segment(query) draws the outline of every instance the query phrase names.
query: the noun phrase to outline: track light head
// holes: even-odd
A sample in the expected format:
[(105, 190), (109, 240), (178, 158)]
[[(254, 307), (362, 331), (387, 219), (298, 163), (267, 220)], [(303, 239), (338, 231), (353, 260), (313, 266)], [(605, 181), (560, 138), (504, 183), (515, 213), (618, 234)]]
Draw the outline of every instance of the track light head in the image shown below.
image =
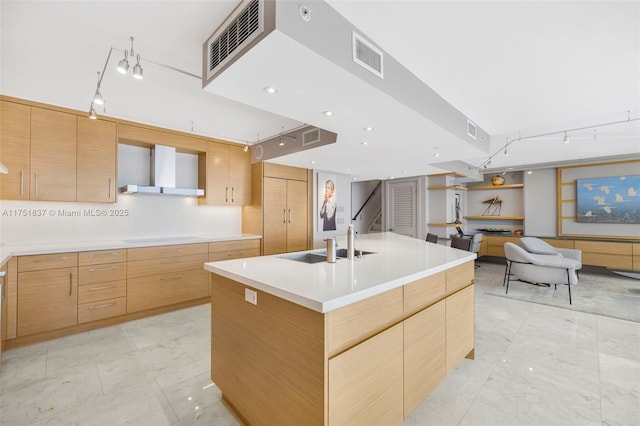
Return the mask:
[(249, 148), (249, 144), (247, 144), (243, 147), (243, 151), (245, 152), (248, 152)]
[(89, 118), (94, 120), (98, 118), (97, 117), (95, 109), (93, 103), (92, 103), (90, 107), (89, 114)]
[(509, 156), (509, 153), (507, 148), (505, 146), (504, 152), (504, 156)]
[(528, 169), (527, 174), (530, 175), (533, 173), (531, 169)]
[(568, 137), (566, 130), (563, 138), (563, 143), (568, 144), (570, 141)]
[(120, 60), (117, 67), (117, 71), (122, 74), (126, 74), (129, 68), (128, 57), (128, 53), (125, 49), (124, 54), (124, 59)]
[(93, 100), (93, 104), (99, 105), (103, 105), (104, 103), (104, 99), (99, 90), (100, 89), (97, 89), (94, 95)]
[(143, 70), (140, 64), (140, 56), (138, 53), (137, 58), (137, 62), (133, 69), (133, 77), (139, 80), (143, 79)]

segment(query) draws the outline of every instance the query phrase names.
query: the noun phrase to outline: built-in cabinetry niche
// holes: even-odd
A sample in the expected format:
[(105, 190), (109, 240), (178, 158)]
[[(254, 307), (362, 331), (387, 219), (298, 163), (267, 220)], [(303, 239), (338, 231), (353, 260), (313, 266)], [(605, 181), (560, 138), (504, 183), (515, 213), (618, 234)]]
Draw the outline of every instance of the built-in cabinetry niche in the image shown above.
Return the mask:
[[(118, 146), (118, 188), (129, 184), (144, 185), (151, 185), (151, 148), (119, 143)], [(198, 188), (198, 162), (199, 158), (197, 154), (176, 152), (176, 180), (175, 184), (177, 188)]]
[[(493, 185), (492, 180), (496, 175), (490, 174), (485, 175), (484, 182), (480, 183), (471, 183), (467, 184), (466, 201), (466, 211), (464, 219), (471, 234), (479, 229), (508, 230), (512, 232), (516, 230), (522, 230), (524, 225), (523, 175), (521, 171), (497, 175), (505, 179), (503, 185)], [(488, 201), (498, 198), (498, 203), (492, 204)]]

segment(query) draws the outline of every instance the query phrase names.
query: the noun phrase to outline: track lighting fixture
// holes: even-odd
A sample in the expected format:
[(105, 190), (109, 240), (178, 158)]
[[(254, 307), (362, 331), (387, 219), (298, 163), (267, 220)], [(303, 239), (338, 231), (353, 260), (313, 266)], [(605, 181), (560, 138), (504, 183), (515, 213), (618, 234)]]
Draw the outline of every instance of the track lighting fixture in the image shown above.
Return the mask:
[(140, 56), (138, 53), (137, 58), (137, 62), (133, 69), (133, 77), (140, 80), (143, 79), (143, 70), (140, 64)]
[(128, 52), (126, 49), (124, 52), (124, 59), (120, 60), (117, 67), (117, 71), (122, 74), (126, 74), (129, 68), (128, 57)]
[(94, 120), (98, 118), (97, 117), (95, 109), (93, 103), (92, 103), (90, 107), (89, 114), (89, 118)]
[[(518, 137), (511, 139), (507, 138), (506, 144), (489, 156), (485, 162), (480, 163), (479, 167), (485, 169), (489, 167), (493, 158), (501, 152), (503, 152), (505, 156), (509, 155), (508, 147), (513, 143), (528, 140), (555, 135), (564, 134), (562, 139), (563, 143), (567, 144), (571, 142), (568, 136), (569, 131), (573, 132), (582, 131), (589, 129), (593, 129), (593, 136), (596, 140), (596, 129), (602, 127), (626, 123), (640, 121), (640, 117), (631, 117), (630, 111), (627, 111), (627, 116), (625, 120), (621, 120), (574, 128), (564, 130), (545, 133), (522, 137), (520, 136), (520, 132), (518, 132)], [(531, 174), (530, 170), (527, 174)]]
[(528, 169), (527, 174), (530, 175), (533, 173), (531, 169)]
[(248, 143), (243, 147), (243, 151), (245, 152), (248, 152), (249, 148), (249, 144)]
[(96, 91), (93, 98), (93, 104), (100, 105), (104, 104), (104, 99), (101, 93), (100, 92), (100, 82), (101, 80), (100, 75), (100, 71), (97, 72), (98, 76), (98, 79)]

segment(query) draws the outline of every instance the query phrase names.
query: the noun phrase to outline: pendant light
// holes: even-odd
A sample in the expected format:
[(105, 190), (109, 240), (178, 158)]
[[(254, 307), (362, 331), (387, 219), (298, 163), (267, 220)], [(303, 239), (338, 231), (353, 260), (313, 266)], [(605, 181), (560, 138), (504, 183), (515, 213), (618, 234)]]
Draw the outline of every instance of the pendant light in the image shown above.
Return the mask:
[(100, 75), (100, 70), (96, 73), (98, 74), (97, 87), (92, 102), (96, 105), (100, 105), (104, 104), (104, 99), (101, 93), (100, 92), (100, 84), (101, 80)]
[(133, 69), (133, 77), (139, 80), (143, 79), (143, 70), (140, 64), (140, 54), (138, 54), (137, 57), (137, 62)]

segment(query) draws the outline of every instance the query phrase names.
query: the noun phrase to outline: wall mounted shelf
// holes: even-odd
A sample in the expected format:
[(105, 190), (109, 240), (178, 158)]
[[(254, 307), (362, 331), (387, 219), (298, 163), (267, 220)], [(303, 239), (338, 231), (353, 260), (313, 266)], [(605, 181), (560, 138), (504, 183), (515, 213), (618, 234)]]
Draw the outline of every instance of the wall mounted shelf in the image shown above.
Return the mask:
[(479, 215), (481, 216), (464, 216), (465, 219), (478, 220), (524, 220), (524, 216), (485, 216)]
[(523, 188), (525, 184), (505, 184), (507, 185), (494, 186), (494, 185), (472, 186), (471, 186), (465, 189), (469, 190), (479, 190), (500, 189), (519, 188)]
[(451, 185), (447, 186), (430, 186), (426, 188), (429, 190), (449, 190), (447, 189), (456, 190), (464, 190), (464, 191), (468, 190), (468, 188), (460, 185)]
[(426, 224), (429, 226), (440, 227), (451, 227), (464, 226), (467, 224), (465, 223), (457, 223), (459, 224), (453, 223), (430, 223)]

